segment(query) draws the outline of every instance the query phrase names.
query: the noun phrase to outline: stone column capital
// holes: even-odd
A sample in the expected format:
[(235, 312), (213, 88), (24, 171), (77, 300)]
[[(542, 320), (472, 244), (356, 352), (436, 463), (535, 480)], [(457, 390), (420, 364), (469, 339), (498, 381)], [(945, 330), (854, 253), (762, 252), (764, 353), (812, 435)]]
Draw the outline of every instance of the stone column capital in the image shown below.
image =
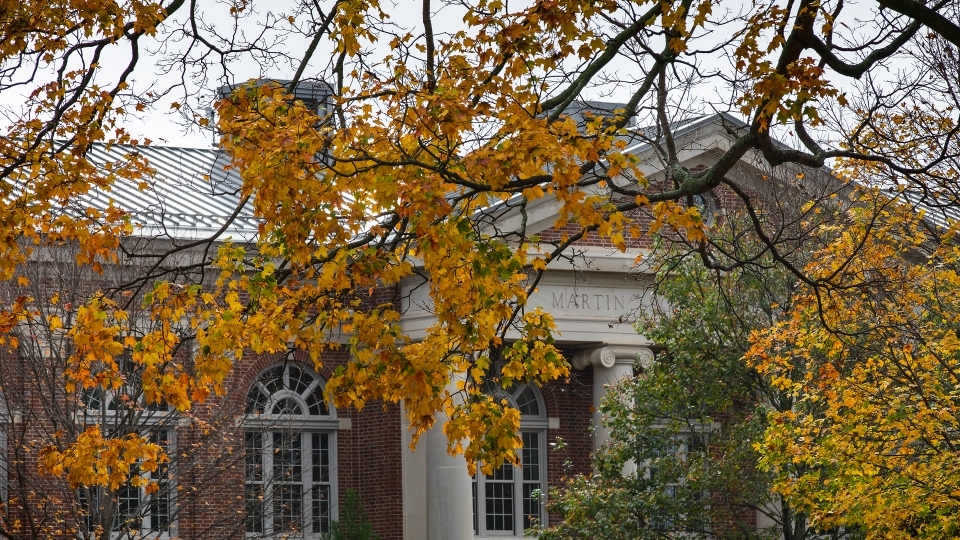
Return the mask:
[(608, 368), (612, 368), (616, 365), (628, 364), (633, 365), (638, 359), (642, 368), (648, 367), (654, 361), (654, 353), (650, 348), (639, 346), (628, 346), (605, 345), (576, 351), (571, 362), (575, 369), (584, 369), (590, 365)]

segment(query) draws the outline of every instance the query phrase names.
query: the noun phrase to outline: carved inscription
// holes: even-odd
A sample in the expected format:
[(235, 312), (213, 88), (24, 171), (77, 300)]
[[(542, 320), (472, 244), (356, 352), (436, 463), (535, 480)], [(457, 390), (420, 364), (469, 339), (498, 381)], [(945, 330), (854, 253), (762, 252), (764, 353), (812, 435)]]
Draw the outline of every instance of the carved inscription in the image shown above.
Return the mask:
[(624, 310), (626, 305), (626, 295), (620, 294), (597, 294), (579, 293), (551, 292), (552, 308), (579, 310), (608, 311)]

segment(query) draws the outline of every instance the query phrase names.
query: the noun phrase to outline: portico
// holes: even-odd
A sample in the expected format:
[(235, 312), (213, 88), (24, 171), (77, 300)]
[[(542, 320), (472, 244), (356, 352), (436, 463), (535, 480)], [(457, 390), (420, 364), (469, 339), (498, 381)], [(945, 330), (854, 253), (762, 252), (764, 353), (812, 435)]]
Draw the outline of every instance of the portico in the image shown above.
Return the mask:
[[(654, 360), (650, 342), (635, 330), (636, 314), (652, 299), (649, 293), (650, 280), (646, 275), (630, 273), (639, 253), (621, 253), (605, 248), (589, 248), (580, 252), (576, 266), (569, 261), (553, 261), (527, 303), (530, 308), (539, 307), (552, 315), (557, 326), (556, 340), (572, 353), (568, 359), (574, 370), (592, 371), (591, 395), (594, 425), (600, 426), (599, 406), (608, 386), (633, 375), (635, 361), (645, 365)], [(405, 539), (458, 540), (492, 537), (501, 538), (522, 538), (523, 530), (521, 523), (513, 523), (513, 531), (501, 531), (491, 534), (479, 520), (489, 508), (475, 506), (474, 485), (462, 456), (452, 457), (446, 453), (446, 440), (440, 422), (421, 439), (414, 453), (406, 449), (412, 438), (405, 429), (403, 441), (403, 518)], [(402, 284), (404, 331), (415, 337), (434, 322), (427, 293), (412, 280)], [(565, 432), (564, 419), (549, 414), (550, 437)], [(593, 450), (608, 441), (609, 430), (596, 427), (593, 439)], [(523, 504), (521, 493), (508, 496), (498, 492), (497, 504)], [(543, 448), (537, 462), (545, 475), (546, 429), (539, 440)], [(546, 513), (541, 504), (540, 515), (545, 519)]]

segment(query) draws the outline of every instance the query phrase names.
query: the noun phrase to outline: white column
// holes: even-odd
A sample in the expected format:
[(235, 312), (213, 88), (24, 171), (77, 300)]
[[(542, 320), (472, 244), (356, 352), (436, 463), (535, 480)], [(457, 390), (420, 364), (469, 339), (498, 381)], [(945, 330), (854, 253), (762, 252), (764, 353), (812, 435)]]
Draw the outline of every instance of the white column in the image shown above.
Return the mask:
[(427, 537), (426, 498), (426, 438), (421, 438), (414, 451), (409, 450), (413, 433), (406, 425), (406, 415), (404, 410), (401, 422), (402, 489), (403, 525), (403, 540), (422, 540)]
[[(610, 438), (610, 429), (603, 426), (600, 406), (609, 386), (633, 376), (634, 363), (639, 360), (642, 367), (649, 366), (655, 356), (650, 348), (633, 346), (603, 346), (579, 351), (574, 355), (572, 366), (577, 369), (584, 369), (590, 365), (594, 367), (593, 380), (593, 420), (595, 428), (594, 443), (595, 451), (604, 445)], [(634, 469), (636, 465), (628, 464), (623, 473), (628, 474)]]
[(447, 418), (445, 414), (438, 412), (435, 425), (421, 436), (416, 448), (412, 453), (408, 448), (412, 440), (412, 432), (404, 425), (402, 438), (403, 528), (403, 540), (473, 540), (473, 517), (472, 480), (467, 472), (466, 459), (462, 456), (450, 456), (446, 451), (446, 437), (441, 429)]
[(470, 540), (474, 538), (473, 529), (472, 480), (467, 471), (466, 459), (461, 455), (452, 456), (447, 453), (447, 439), (441, 428), (447, 419), (446, 414), (438, 413), (436, 424), (426, 433), (421, 444), (425, 444), (426, 456), (426, 510), (427, 540)]

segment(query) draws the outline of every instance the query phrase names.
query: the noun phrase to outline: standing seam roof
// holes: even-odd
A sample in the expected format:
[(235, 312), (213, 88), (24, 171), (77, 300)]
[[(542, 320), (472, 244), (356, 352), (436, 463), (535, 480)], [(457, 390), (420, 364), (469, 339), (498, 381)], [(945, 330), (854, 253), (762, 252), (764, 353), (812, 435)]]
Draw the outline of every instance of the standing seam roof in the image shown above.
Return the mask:
[[(221, 150), (177, 147), (112, 145), (95, 144), (88, 153), (89, 160), (100, 168), (129, 159), (130, 154), (138, 154), (146, 159), (154, 174), (143, 180), (150, 186), (144, 190), (139, 189), (138, 182), (118, 180), (108, 191), (99, 190), (83, 198), (82, 204), (103, 210), (112, 199), (118, 207), (130, 213), (134, 223), (136, 236), (163, 237), (179, 239), (194, 239), (212, 235), (222, 227), (236, 210), (241, 200), (240, 190), (242, 182), (236, 170), (225, 170), (231, 161)], [(236, 240), (253, 240), (257, 233), (260, 220), (254, 217), (252, 206), (248, 202), (223, 234), (221, 238), (232, 237)]]

